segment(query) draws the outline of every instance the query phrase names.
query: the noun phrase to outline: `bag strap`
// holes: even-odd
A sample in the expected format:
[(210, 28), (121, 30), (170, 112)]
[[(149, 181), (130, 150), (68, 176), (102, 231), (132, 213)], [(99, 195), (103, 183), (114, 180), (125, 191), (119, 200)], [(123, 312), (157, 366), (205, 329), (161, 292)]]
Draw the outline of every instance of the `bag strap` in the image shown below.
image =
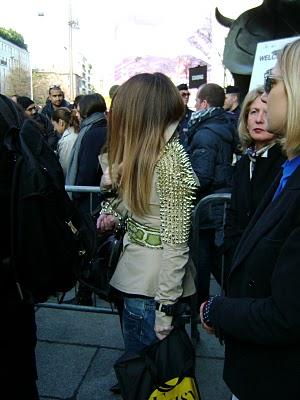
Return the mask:
[(115, 199), (117, 196), (117, 192), (116, 190), (112, 190), (106, 191), (108, 190), (104, 190), (100, 191), (100, 200), (101, 198), (99, 205), (93, 210), (92, 210), (91, 214), (93, 217), (97, 215), (101, 211), (102, 207), (102, 201), (104, 201), (110, 199)]
[(24, 298), (21, 286), (18, 278), (16, 262), (17, 233), (18, 219), (17, 212), (18, 214), (17, 207), (18, 207), (17, 202), (18, 191), (19, 175), (19, 171), (23, 162), (22, 156), (16, 156), (16, 160), (13, 174), (11, 192), (11, 239), (10, 237), (11, 244), (11, 248), (10, 263), (14, 277), (14, 278), (19, 296), (22, 301)]

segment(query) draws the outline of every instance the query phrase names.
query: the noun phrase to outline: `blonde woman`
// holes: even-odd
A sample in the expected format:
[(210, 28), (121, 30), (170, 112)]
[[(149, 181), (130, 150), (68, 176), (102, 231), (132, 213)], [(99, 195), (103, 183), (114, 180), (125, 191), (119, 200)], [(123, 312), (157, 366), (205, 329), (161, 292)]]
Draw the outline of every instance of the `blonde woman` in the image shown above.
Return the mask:
[(123, 323), (123, 333), (126, 351), (137, 353), (157, 338), (162, 339), (167, 336), (172, 329), (173, 319), (179, 300), (192, 295), (195, 291), (188, 245), (193, 197), (195, 184), (193, 172), (186, 154), (178, 140), (177, 128), (184, 111), (183, 102), (177, 89), (167, 77), (160, 73), (149, 74), (145, 73), (133, 77), (119, 87), (114, 99), (109, 117), (108, 158), (111, 181), (118, 190), (121, 207), (117, 210), (107, 205), (103, 210), (97, 222), (98, 228), (103, 231), (114, 227), (117, 221), (114, 215), (123, 208), (123, 214), (128, 212), (127, 232), (124, 238), (124, 248), (115, 273), (111, 281), (112, 287), (124, 295)]
[(264, 195), (269, 188), (280, 171), (286, 157), (283, 153), (277, 136), (267, 130), (267, 107), (266, 103), (262, 101), (261, 97), (264, 91), (262, 86), (249, 91), (244, 100), (239, 119), (238, 130), (241, 144), (243, 148), (243, 155), (236, 165), (233, 181), (231, 199), (231, 203), (227, 213), (223, 250), (225, 254), (226, 266), (226, 270), (229, 271), (234, 252), (238, 242), (256, 210)]
[(245, 231), (235, 253), (233, 264), (228, 281), (228, 297), (215, 298), (202, 305), (200, 313), (204, 325), (209, 332), (216, 332), (218, 336), (225, 339), (226, 348), (225, 357), (224, 378), (235, 397), (240, 400), (267, 399), (275, 400), (300, 398), (300, 346), (299, 342), (300, 330), (300, 270), (299, 266), (300, 254), (300, 120), (300, 40), (296, 40), (284, 47), (278, 58), (276, 65), (265, 77), (264, 93), (261, 98), (267, 105), (267, 130), (277, 137), (284, 136), (283, 148), (288, 158), (281, 171), (266, 194)]

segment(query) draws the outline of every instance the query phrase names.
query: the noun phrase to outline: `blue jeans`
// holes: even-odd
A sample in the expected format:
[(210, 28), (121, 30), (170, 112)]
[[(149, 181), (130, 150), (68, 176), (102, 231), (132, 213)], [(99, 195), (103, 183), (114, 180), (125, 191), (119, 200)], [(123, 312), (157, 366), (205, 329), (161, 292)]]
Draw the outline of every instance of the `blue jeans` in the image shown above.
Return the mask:
[(154, 342), (156, 339), (156, 335), (154, 330), (155, 320), (155, 300), (152, 298), (130, 297), (125, 296), (124, 299), (123, 322), (123, 335), (126, 352), (134, 353), (138, 353), (147, 346)]

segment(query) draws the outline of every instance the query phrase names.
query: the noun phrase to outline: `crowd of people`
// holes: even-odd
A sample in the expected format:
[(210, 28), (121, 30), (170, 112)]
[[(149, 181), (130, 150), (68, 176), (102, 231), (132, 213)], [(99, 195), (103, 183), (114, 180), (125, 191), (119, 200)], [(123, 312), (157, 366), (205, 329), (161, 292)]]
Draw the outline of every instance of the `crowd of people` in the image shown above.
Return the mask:
[[(239, 88), (235, 86), (222, 87), (214, 83), (205, 83), (198, 88), (194, 113), (188, 106), (190, 93), (187, 84), (174, 85), (163, 73), (139, 73), (120, 85), (113, 85), (110, 92), (112, 100), (109, 111), (103, 96), (98, 93), (78, 96), (71, 105), (65, 99), (62, 89), (55, 85), (50, 87), (46, 104), (41, 111), (29, 97), (17, 96), (12, 100), (0, 94), (0, 168), (1, 221), (7, 233), (1, 247), (1, 265), (5, 273), (1, 294), (9, 312), (16, 317), (8, 325), (5, 340), (10, 348), (17, 346), (16, 356), (7, 355), (4, 359), (8, 374), (16, 376), (24, 398), (37, 399), (35, 354), (36, 332), (33, 303), (29, 293), (21, 299), (10, 266), (12, 252), (10, 240), (10, 195), (14, 164), (7, 138), (12, 130), (21, 128), (23, 121), (29, 118), (35, 121), (43, 138), (57, 155), (62, 167), (66, 185), (110, 187), (118, 194), (113, 200), (103, 203), (97, 222), (98, 232), (113, 231), (121, 218), (127, 217), (127, 230), (124, 237), (123, 250), (110, 284), (123, 300), (119, 309), (126, 353), (139, 353), (156, 340), (163, 340), (177, 323), (179, 304), (190, 305), (191, 297), (195, 295), (200, 313), (199, 321), (206, 331), (225, 343), (224, 379), (236, 400), (300, 398), (299, 369), (300, 298), (297, 293), (300, 280), (298, 264), (300, 235), (299, 189), (300, 159), (300, 96), (298, 88), (300, 72), (300, 42), (299, 38), (283, 48), (273, 69), (265, 73), (264, 84), (248, 92), (244, 99), (240, 98)], [(194, 206), (209, 194), (231, 193), (231, 200), (224, 224), (222, 205), (203, 208), (198, 229), (199, 248), (191, 250), (191, 225)], [(84, 213), (90, 213), (90, 198), (85, 194), (74, 193), (69, 195), (76, 206)], [(80, 285), (73, 303), (91, 305), (91, 290)], [(210, 297), (210, 274), (225, 282), (222, 295)], [(98, 206), (99, 198), (93, 197), (93, 209)]]

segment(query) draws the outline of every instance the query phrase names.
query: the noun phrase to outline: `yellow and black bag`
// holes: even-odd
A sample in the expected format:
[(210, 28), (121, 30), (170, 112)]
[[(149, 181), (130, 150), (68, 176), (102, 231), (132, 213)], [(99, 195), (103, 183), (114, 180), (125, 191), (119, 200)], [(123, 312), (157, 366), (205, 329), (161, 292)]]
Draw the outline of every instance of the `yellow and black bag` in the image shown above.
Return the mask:
[(173, 330), (164, 340), (156, 342), (139, 355), (124, 354), (114, 365), (115, 370), (120, 386), (122, 396), (124, 400), (173, 400), (177, 399), (194, 400), (201, 400), (195, 376), (195, 351), (190, 339), (184, 327), (175, 327)]

